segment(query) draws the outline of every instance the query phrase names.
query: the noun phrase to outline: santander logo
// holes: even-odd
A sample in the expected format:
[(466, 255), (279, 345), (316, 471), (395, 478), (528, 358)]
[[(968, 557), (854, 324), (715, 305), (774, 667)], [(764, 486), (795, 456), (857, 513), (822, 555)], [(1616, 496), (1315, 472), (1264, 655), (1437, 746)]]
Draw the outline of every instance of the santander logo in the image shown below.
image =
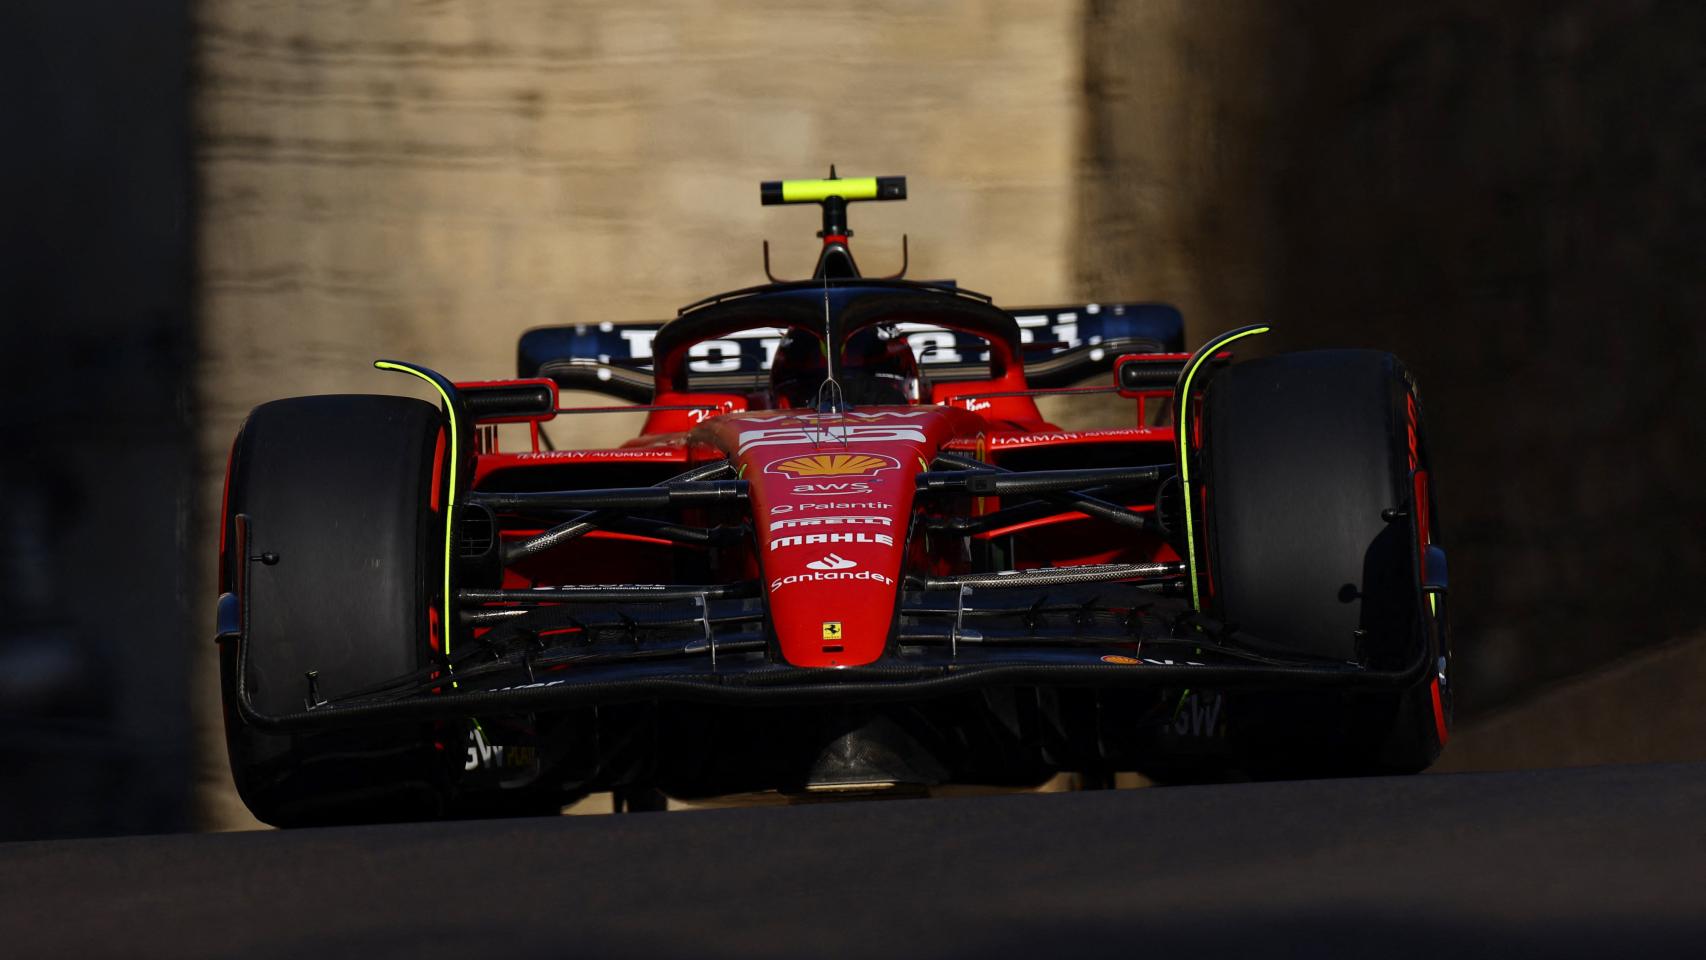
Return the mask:
[(805, 565), (810, 569), (822, 571), (833, 571), (846, 570), (857, 566), (856, 562), (841, 557), (834, 553), (829, 553), (820, 560), (811, 562)]

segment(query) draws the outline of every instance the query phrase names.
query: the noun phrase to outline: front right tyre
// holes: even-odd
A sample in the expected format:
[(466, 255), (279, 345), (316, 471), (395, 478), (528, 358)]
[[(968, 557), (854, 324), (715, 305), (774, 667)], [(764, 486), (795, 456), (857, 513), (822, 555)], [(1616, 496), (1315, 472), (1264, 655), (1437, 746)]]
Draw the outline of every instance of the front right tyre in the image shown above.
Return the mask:
[(1396, 357), (1376, 351), (1338, 350), (1285, 354), (1234, 364), (1210, 380), (1202, 406), (1204, 609), (1272, 652), (1394, 671), (1426, 661), (1413, 682), (1399, 690), (1353, 694), (1280, 694), (1241, 698), (1228, 719), (1231, 742), (1246, 771), (1262, 778), (1416, 772), (1433, 763), (1449, 734), (1448, 643), (1440, 597), (1422, 590), (1428, 548), (1434, 545), (1434, 504), (1421, 410), (1412, 380)]

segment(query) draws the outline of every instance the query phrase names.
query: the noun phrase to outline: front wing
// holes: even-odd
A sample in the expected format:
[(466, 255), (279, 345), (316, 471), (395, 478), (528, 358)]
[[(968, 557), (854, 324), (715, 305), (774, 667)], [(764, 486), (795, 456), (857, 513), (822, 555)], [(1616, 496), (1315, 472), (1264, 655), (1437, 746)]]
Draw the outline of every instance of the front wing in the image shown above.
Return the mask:
[[(909, 581), (886, 656), (871, 665), (842, 668), (797, 668), (771, 660), (762, 596), (756, 583), (651, 589), (637, 602), (618, 587), (515, 610), (454, 659), (345, 696), (323, 700), (307, 685), (302, 711), (266, 715), (256, 709), (246, 687), (248, 636), (246, 576), (219, 600), (218, 641), (237, 644), (236, 706), (246, 723), (274, 732), (337, 728), (364, 724), (520, 714), (646, 701), (765, 705), (921, 700), (990, 687), (1150, 688), (1175, 687), (1286, 691), (1399, 689), (1413, 684), (1431, 669), (1425, 644), (1403, 668), (1385, 670), (1265, 652), (1263, 643), (1196, 614), (1159, 571), (1059, 569), (1017, 572), (994, 583)], [(1053, 583), (1065, 570), (1149, 580)]]

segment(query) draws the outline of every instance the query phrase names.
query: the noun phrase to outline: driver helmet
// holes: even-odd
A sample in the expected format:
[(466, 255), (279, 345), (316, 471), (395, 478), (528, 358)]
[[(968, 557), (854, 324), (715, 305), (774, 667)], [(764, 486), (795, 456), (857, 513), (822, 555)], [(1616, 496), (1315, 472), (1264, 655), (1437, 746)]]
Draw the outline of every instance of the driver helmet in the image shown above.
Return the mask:
[[(924, 385), (913, 353), (905, 339), (886, 327), (873, 326), (860, 329), (845, 339), (836, 373), (846, 401), (854, 405), (900, 405), (922, 402)], [(802, 329), (789, 330), (777, 350), (771, 366), (772, 395), (780, 408), (813, 407), (828, 371), (825, 347), (817, 333)]]

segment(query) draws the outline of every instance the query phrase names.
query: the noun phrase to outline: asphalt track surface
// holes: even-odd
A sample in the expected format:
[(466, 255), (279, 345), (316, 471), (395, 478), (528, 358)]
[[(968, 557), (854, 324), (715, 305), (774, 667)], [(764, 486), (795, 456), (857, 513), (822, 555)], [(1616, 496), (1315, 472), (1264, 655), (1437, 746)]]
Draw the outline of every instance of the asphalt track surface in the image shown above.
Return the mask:
[(1692, 764), (925, 800), (900, 800), (634, 815), (0, 844), (0, 954), (13, 957), (118, 955), (287, 957), (814, 956), (1387, 956), (1698, 956), (1706, 954), (1706, 764)]

